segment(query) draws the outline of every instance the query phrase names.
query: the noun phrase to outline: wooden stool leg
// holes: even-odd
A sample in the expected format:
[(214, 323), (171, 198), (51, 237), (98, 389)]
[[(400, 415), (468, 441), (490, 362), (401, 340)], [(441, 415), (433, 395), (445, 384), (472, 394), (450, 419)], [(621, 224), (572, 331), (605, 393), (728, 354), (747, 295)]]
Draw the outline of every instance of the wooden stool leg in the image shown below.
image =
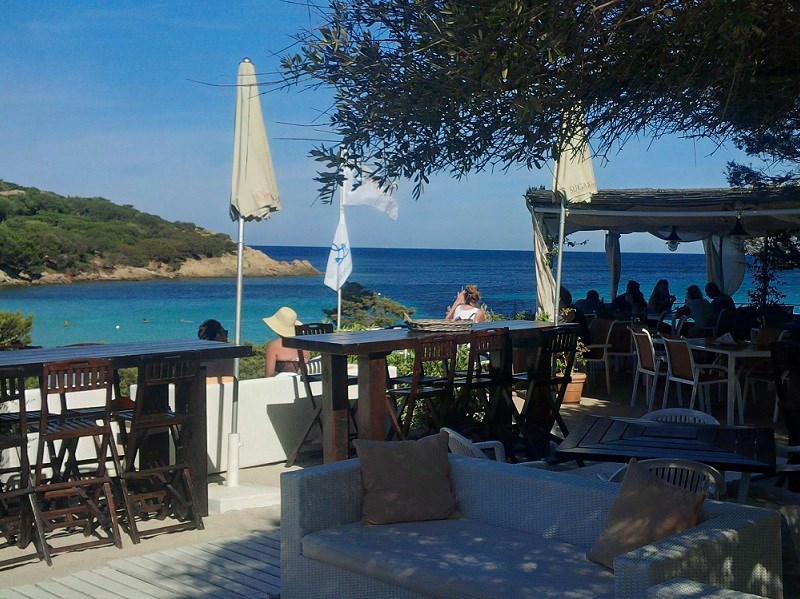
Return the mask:
[(321, 419), (321, 405), (317, 405), (314, 410), (312, 417), (303, 432), (299, 441), (291, 452), (286, 463), (286, 467), (291, 467), (297, 459), (302, 448), (315, 426), (319, 425), (321, 435), (323, 430)]
[(34, 520), (38, 540), (37, 547), (42, 557), (48, 566), (52, 566), (52, 560), (45, 536), (43, 517), (35, 493), (30, 493), (29, 499)]

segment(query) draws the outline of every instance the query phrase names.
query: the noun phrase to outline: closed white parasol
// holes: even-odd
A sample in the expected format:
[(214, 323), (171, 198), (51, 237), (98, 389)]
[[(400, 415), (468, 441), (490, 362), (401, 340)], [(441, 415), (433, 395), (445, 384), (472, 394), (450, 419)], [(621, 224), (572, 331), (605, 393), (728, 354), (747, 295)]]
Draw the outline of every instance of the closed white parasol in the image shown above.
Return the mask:
[[(232, 220), (238, 220), (238, 245), (235, 331), (234, 342), (238, 345), (241, 341), (241, 326), (243, 283), (244, 221), (268, 219), (273, 212), (281, 209), (275, 174), (260, 103), (260, 89), (257, 82), (254, 65), (249, 58), (245, 58), (239, 63), (237, 83), (233, 162), (231, 186), (230, 213)], [(231, 433), (228, 444), (228, 473), (226, 483), (230, 486), (238, 486), (238, 399), (239, 359), (235, 359)]]

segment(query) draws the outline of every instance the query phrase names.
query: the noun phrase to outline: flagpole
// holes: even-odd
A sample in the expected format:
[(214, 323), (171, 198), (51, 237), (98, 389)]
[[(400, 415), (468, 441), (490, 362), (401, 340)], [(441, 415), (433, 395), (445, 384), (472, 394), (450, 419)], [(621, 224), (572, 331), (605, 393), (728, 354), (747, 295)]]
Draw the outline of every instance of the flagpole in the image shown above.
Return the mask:
[[(342, 301), (342, 297), (341, 286), (338, 286), (337, 293), (337, 331), (341, 329), (341, 319)], [(341, 182), (339, 189), (339, 213), (340, 221), (344, 213), (344, 182)]]

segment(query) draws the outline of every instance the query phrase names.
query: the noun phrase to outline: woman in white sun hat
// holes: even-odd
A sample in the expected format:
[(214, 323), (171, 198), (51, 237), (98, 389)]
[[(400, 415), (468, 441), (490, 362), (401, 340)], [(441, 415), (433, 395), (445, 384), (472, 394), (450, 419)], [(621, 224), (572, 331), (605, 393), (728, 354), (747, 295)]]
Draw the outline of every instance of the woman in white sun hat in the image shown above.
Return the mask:
[[(293, 309), (284, 306), (271, 316), (262, 319), (266, 325), (280, 337), (267, 345), (265, 352), (265, 376), (270, 377), (283, 373), (295, 374), (299, 372), (299, 356), (297, 349), (283, 347), (283, 338), (295, 336), (295, 325), (303, 324), (297, 318), (297, 314)], [(309, 358), (309, 352), (304, 352), (304, 358)]]

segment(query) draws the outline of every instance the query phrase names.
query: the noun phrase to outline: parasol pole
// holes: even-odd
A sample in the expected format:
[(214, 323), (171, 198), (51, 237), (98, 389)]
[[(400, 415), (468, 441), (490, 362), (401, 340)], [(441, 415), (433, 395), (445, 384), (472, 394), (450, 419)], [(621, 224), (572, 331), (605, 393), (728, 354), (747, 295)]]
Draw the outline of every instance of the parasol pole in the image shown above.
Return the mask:
[(565, 220), (566, 216), (565, 201), (565, 195), (559, 192), (558, 187), (560, 171), (561, 171), (561, 156), (559, 155), (555, 165), (555, 185), (554, 194), (558, 199), (560, 204), (559, 217), (559, 227), (557, 247), (557, 258), (556, 281), (554, 293), (554, 324), (558, 326), (560, 313), (560, 294), (562, 274), (563, 254), (563, 248), (565, 232)]
[[(239, 392), (240, 360), (237, 356), (234, 360), (234, 372), (232, 400), (232, 412), (231, 431), (228, 437), (227, 468), (226, 485), (230, 487), (238, 486), (239, 478), (239, 455), (240, 437), (238, 433), (238, 410)], [(243, 292), (243, 264), (244, 242), (244, 218), (239, 213), (238, 222), (237, 263), (236, 297), (235, 312), (234, 345), (239, 345), (241, 341), (241, 327)]]

